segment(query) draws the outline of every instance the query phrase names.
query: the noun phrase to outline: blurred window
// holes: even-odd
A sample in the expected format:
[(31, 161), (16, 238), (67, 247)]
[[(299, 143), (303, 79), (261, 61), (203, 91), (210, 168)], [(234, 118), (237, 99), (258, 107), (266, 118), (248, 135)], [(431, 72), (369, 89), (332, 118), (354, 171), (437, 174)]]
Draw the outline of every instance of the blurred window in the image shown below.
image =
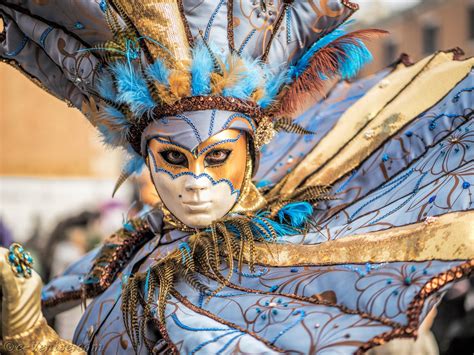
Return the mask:
[(468, 12), (469, 19), (468, 23), (469, 27), (469, 39), (474, 40), (474, 7), (471, 7)]
[(388, 41), (384, 43), (384, 50), (383, 48), (384, 54), (384, 60), (386, 65), (390, 65), (391, 64), (395, 61), (397, 56), (398, 48), (397, 44), (393, 41)]
[(422, 36), (423, 40), (423, 49), (424, 53), (429, 54), (433, 53), (434, 52), (438, 49), (438, 37), (439, 29), (437, 26), (431, 25), (427, 25), (423, 27), (423, 32)]

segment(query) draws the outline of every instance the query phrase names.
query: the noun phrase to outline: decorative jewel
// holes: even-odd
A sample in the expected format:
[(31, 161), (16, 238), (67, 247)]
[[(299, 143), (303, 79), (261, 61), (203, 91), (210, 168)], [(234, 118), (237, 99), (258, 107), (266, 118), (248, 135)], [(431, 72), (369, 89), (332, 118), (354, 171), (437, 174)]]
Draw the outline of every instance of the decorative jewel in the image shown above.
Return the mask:
[(80, 30), (84, 29), (85, 27), (82, 23), (78, 21), (78, 22), (75, 23), (74, 26), (75, 29)]
[(101, 0), (99, 4), (101, 11), (105, 13), (107, 9), (107, 4), (105, 0)]
[(368, 130), (364, 132), (364, 136), (366, 139), (370, 139), (374, 137), (375, 135), (375, 131), (371, 129), (369, 130)]
[(468, 189), (471, 185), (470, 183), (466, 181), (467, 182), (463, 182), (462, 187), (464, 189)]
[(437, 219), (437, 217), (433, 216), (428, 216), (427, 218), (426, 216), (425, 222), (424, 220), (425, 225), (430, 225), (434, 223)]
[(274, 285), (270, 287), (269, 290), (271, 292), (275, 292), (279, 287), (279, 285)]
[(384, 80), (381, 80), (378, 86), (378, 87), (382, 89), (386, 87), (390, 84), (390, 81), (386, 79), (382, 79)]
[(22, 246), (17, 243), (13, 243), (9, 249), (8, 257), (8, 261), (13, 271), (17, 277), (21, 277), (30, 278), (32, 274), (33, 259), (30, 253), (24, 250)]
[(258, 125), (255, 135), (255, 144), (257, 147), (261, 147), (266, 144), (267, 144), (272, 140), (276, 133), (275, 129), (274, 128), (273, 122), (270, 117), (266, 116), (262, 117)]

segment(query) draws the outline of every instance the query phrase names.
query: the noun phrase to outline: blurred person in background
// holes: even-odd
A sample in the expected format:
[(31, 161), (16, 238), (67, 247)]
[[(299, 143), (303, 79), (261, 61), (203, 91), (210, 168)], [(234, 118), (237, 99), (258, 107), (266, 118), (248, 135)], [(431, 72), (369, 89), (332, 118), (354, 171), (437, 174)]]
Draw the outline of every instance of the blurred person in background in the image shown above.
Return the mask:
[(12, 234), (9, 228), (5, 225), (4, 221), (0, 218), (0, 246), (4, 247), (8, 247), (12, 242), (13, 241)]
[(432, 330), (437, 340), (441, 354), (446, 355), (472, 354), (474, 349), (474, 277), (469, 279), (461, 281), (455, 285), (447, 293), (437, 308), (437, 317), (433, 325)]
[(48, 280), (64, 272), (67, 267), (101, 242), (103, 235), (97, 235), (98, 231), (93, 227), (102, 215), (98, 212), (85, 211), (75, 216), (69, 217), (59, 222), (47, 239), (41, 251), (41, 260), (44, 265), (44, 277)]

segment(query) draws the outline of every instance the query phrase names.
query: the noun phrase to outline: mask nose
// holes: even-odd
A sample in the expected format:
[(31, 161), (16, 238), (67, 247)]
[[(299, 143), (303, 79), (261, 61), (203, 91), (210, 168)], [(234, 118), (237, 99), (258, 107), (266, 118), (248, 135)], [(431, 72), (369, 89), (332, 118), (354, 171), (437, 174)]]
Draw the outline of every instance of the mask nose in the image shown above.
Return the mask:
[(208, 190), (211, 184), (211, 183), (207, 177), (203, 176), (202, 175), (199, 179), (193, 176), (188, 176), (185, 183), (184, 188), (185, 186), (186, 191), (199, 191)]

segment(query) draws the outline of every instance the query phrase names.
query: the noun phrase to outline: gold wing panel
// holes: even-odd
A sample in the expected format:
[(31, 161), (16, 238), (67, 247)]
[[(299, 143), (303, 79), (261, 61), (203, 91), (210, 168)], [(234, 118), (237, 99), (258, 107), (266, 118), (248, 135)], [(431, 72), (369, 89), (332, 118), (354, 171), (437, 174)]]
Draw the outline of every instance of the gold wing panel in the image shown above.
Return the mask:
[(463, 61), (453, 61), (453, 53), (441, 52), (424, 59), (410, 67), (399, 66), (388, 76), (345, 112), (335, 126), (293, 171), (288, 176), (280, 193), (289, 193), (302, 185), (332, 184), (340, 178), (358, 166), (386, 140), (428, 108), (434, 105), (460, 81), (468, 74), (474, 64), (474, 59)]
[(399, 262), (437, 260), (463, 260), (474, 259), (474, 211), (452, 213), (430, 219), (426, 222), (413, 224), (387, 230), (350, 236), (335, 240), (312, 245), (294, 244), (257, 244), (256, 249), (256, 260), (261, 264), (273, 266), (321, 265), (344, 264)]

